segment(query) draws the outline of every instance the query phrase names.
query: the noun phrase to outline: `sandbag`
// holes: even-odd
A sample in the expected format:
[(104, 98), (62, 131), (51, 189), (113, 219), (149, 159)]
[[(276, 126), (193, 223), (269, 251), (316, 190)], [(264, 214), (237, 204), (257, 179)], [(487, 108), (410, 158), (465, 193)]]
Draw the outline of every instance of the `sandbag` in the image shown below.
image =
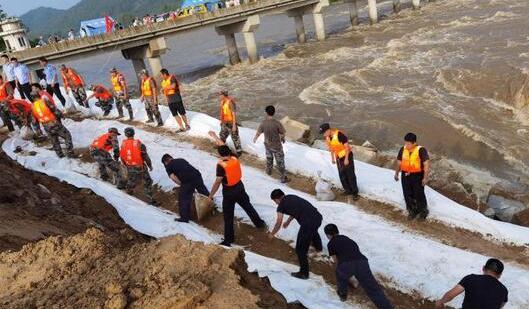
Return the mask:
[(318, 171), (318, 178), (315, 186), (316, 196), (317, 200), (322, 201), (331, 201), (335, 199), (335, 195), (333, 191), (332, 192), (332, 188), (331, 184), (321, 178), (321, 171)]
[(194, 221), (199, 222), (211, 215), (214, 209), (214, 203), (208, 199), (208, 197), (203, 195), (199, 193), (195, 193), (191, 209), (191, 217)]

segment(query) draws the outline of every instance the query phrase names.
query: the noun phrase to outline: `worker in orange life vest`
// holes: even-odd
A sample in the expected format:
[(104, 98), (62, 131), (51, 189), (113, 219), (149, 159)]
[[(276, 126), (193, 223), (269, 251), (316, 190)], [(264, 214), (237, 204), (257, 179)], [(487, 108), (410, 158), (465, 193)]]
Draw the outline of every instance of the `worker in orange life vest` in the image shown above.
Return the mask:
[(113, 94), (120, 119), (124, 117), (123, 106), (127, 109), (129, 116), (129, 120), (133, 120), (133, 112), (132, 107), (129, 100), (129, 96), (127, 83), (124, 75), (115, 68), (110, 71), (110, 76), (112, 87)]
[(9, 109), (9, 101), (14, 98), (14, 90), (9, 81), (4, 81), (2, 75), (0, 75), (0, 118), (3, 122), (3, 126), (7, 126), (8, 130), (11, 132), (15, 130), (10, 116)]
[(221, 130), (219, 134), (220, 139), (224, 142), (226, 142), (228, 136), (232, 135), (231, 136), (233, 142), (238, 156), (242, 155), (242, 148), (240, 139), (238, 131), (236, 111), (236, 105), (234, 99), (228, 95), (228, 91), (220, 91), (220, 114), (219, 121), (220, 119)]
[(237, 157), (233, 155), (229, 147), (225, 145), (220, 145), (217, 151), (221, 157), (217, 164), (216, 171), (216, 178), (209, 196), (211, 201), (222, 183), (223, 189), (222, 188), (223, 197), (222, 205), (224, 221), (224, 239), (221, 244), (229, 247), (233, 243), (235, 239), (233, 222), (234, 218), (234, 210), (235, 204), (239, 204), (250, 218), (254, 225), (258, 228), (265, 228), (266, 225), (252, 205), (241, 180), (242, 174), (241, 165)]
[(186, 112), (180, 91), (180, 85), (175, 75), (169, 73), (167, 69), (163, 69), (160, 71), (162, 79), (161, 86), (163, 92), (166, 97), (169, 109), (172, 115), (175, 119), (180, 128), (179, 131), (182, 132), (190, 129), (190, 127), (186, 116)]
[(68, 95), (72, 93), (77, 103), (82, 106), (88, 107), (89, 106), (84, 104), (87, 97), (85, 89), (86, 85), (81, 75), (72, 68), (62, 64), (61, 67), (61, 75), (66, 92)]
[(111, 110), (112, 110), (112, 106), (114, 102), (114, 99), (112, 94), (107, 88), (102, 85), (91, 85), (89, 90), (93, 91), (92, 95), (89, 96), (85, 101), (86, 106), (88, 106), (88, 101), (92, 98), (94, 97), (98, 99), (98, 101), (95, 105), (101, 108), (104, 112), (103, 116), (108, 116)]
[[(96, 138), (90, 146), (90, 155), (98, 164), (101, 179), (105, 181), (109, 179), (107, 169), (111, 170), (114, 174), (118, 189), (124, 189), (123, 179), (119, 163), (120, 155), (120, 150), (118, 138), (120, 134), (117, 128), (111, 127), (108, 132)], [(113, 156), (109, 153), (113, 151)]]
[(354, 200), (359, 199), (357, 183), (355, 172), (354, 159), (351, 147), (347, 137), (341, 130), (331, 128), (328, 123), (325, 123), (320, 126), (320, 134), (324, 135), (329, 150), (331, 154), (332, 163), (337, 165), (339, 176), (346, 196), (352, 195)]
[(429, 178), (430, 166), (428, 151), (424, 147), (417, 145), (417, 136), (412, 133), (407, 133), (404, 138), (405, 144), (400, 150), (397, 157), (398, 163), (396, 168), (394, 177), (395, 181), (399, 181), (399, 174), (401, 174), (402, 187), (408, 213), (408, 218), (411, 220), (417, 218), (424, 220), (427, 216), (429, 212), (427, 206), (427, 202), (424, 190)]
[(32, 110), (32, 104), (25, 100), (13, 99), (8, 102), (10, 118), (14, 119), (19, 128), (22, 128), (22, 126), (25, 126), (32, 130), (37, 136), (42, 136), (43, 134), (40, 128), (39, 122), (34, 118)]
[(153, 190), (152, 186), (153, 182), (148, 171), (153, 171), (153, 168), (151, 160), (147, 153), (146, 146), (139, 140), (134, 138), (135, 132), (133, 128), (129, 127), (124, 130), (124, 133), (126, 138), (122, 143), (120, 153), (120, 157), (123, 164), (126, 168), (128, 177), (126, 186), (128, 194), (133, 194), (140, 180), (143, 179), (144, 192), (151, 204), (155, 205), (159, 204), (153, 198)]
[(144, 104), (148, 117), (147, 123), (155, 122), (153, 116), (157, 119), (157, 126), (163, 126), (163, 122), (161, 116), (158, 105), (158, 92), (157, 88), (156, 83), (153, 77), (150, 77), (148, 71), (144, 69), (140, 72), (141, 80), (141, 100)]
[(64, 139), (66, 148), (66, 153), (68, 157), (74, 157), (72, 138), (70, 133), (67, 129), (61, 122), (62, 114), (57, 108), (55, 104), (46, 96), (41, 94), (42, 88), (39, 84), (33, 84), (31, 95), (33, 102), (32, 111), (35, 118), (44, 128), (53, 145), (53, 149), (60, 158), (65, 157), (58, 137)]

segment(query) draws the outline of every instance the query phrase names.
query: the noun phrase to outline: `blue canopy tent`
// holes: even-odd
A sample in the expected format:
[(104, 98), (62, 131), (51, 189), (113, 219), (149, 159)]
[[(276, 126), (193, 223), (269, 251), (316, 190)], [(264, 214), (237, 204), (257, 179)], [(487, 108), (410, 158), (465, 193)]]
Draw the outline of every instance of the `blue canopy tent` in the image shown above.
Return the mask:
[(107, 18), (103, 17), (101, 18), (84, 21), (81, 22), (80, 26), (80, 30), (81, 36), (92, 36), (107, 33), (107, 22), (108, 22)]

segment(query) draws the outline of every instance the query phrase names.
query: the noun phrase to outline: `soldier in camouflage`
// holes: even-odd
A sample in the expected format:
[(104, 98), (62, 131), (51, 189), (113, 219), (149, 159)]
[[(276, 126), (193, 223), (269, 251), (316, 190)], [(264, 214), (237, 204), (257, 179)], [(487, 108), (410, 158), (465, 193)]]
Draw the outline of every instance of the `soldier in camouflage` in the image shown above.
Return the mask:
[[(53, 149), (60, 158), (65, 157), (59, 139), (60, 137), (64, 140), (66, 148), (66, 155), (69, 157), (74, 157), (72, 138), (70, 133), (67, 129), (61, 122), (62, 114), (60, 110), (58, 110), (54, 103), (49, 100), (47, 96), (41, 96), (42, 87), (38, 84), (33, 84), (31, 93), (33, 104), (33, 114), (44, 128), (53, 146)], [(44, 117), (40, 113), (38, 106), (40, 106), (44, 109), (50, 113)]]
[(6, 81), (5, 82), (0, 74), (0, 118), (2, 121), (4, 126), (7, 126), (10, 132), (14, 131), (14, 127), (9, 112), (9, 100), (13, 99), (14, 95), (14, 91), (10, 83)]
[(129, 127), (124, 130), (125, 135), (127, 139), (123, 141), (120, 152), (120, 155), (122, 162), (126, 168), (127, 172), (127, 185), (126, 183), (127, 193), (132, 194), (142, 178), (143, 182), (144, 190), (146, 196), (151, 204), (155, 205), (159, 204), (153, 199), (153, 187), (152, 189), (153, 182), (148, 172), (153, 170), (152, 162), (147, 152), (146, 146), (139, 140), (134, 138), (135, 132), (133, 128)]
[(133, 120), (133, 112), (131, 104), (129, 100), (128, 87), (125, 79), (122, 73), (119, 72), (115, 67), (110, 71), (111, 77), (112, 90), (114, 98), (118, 112), (120, 118), (124, 117), (123, 106), (127, 109), (129, 116), (129, 120)]
[[(120, 134), (116, 128), (109, 128), (108, 133), (102, 135), (95, 139), (90, 147), (90, 155), (98, 164), (101, 179), (105, 181), (109, 179), (109, 176), (107, 170), (111, 170), (114, 174), (118, 189), (124, 189), (124, 183), (119, 162), (120, 156), (120, 151), (118, 137)], [(111, 156), (110, 151), (113, 151), (113, 157)]]
[(231, 136), (233, 142), (236, 150), (237, 156), (241, 157), (242, 153), (242, 148), (238, 130), (236, 110), (236, 105), (234, 99), (228, 95), (228, 91), (224, 90), (220, 92), (221, 107), (220, 105), (220, 114), (221, 130), (219, 134), (220, 139), (225, 143), (228, 137)]
[(140, 74), (142, 80), (141, 83), (141, 100), (144, 104), (148, 118), (147, 123), (151, 123), (154, 122), (154, 118), (156, 118), (157, 126), (163, 126), (163, 121), (159, 110), (158, 101), (158, 92), (156, 83), (154, 78), (150, 77), (147, 70), (142, 70)]

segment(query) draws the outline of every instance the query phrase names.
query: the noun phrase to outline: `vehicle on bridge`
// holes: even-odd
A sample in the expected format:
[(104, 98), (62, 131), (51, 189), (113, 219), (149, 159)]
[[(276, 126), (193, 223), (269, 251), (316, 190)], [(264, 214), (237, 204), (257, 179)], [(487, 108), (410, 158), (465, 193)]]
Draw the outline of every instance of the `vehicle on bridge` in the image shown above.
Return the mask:
[(111, 16), (106, 16), (104, 17), (90, 20), (82, 21), (80, 25), (80, 37), (93, 36), (108, 33), (115, 31), (117, 23)]
[(221, 8), (224, 8), (225, 6), (223, 2), (219, 0), (184, 0), (178, 12), (177, 17), (183, 17), (188, 16), (196, 14), (202, 14), (208, 12), (214, 11)]

